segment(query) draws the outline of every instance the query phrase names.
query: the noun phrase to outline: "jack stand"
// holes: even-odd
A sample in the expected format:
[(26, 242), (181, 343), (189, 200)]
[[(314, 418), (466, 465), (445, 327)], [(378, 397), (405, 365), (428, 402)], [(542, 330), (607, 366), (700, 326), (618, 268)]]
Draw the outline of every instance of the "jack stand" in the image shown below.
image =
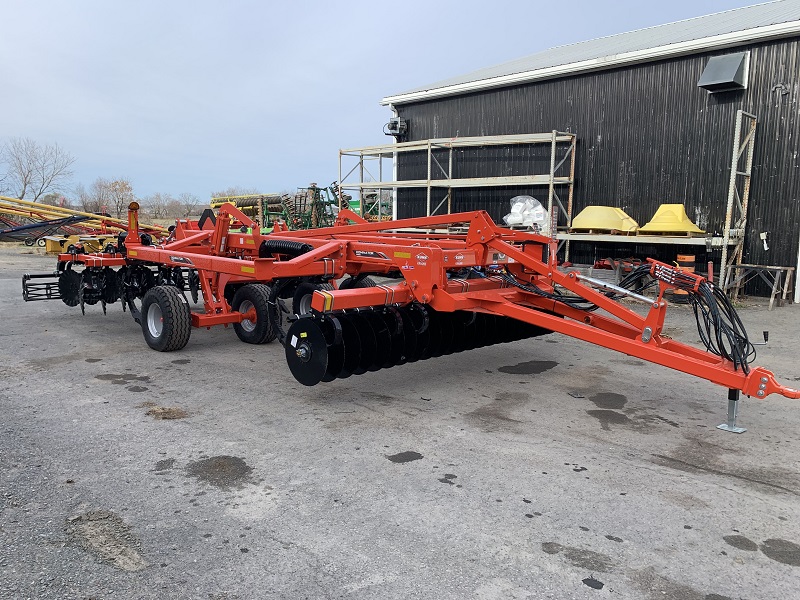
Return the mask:
[(738, 389), (729, 389), (728, 400), (728, 410), (727, 423), (719, 425), (716, 428), (726, 431), (736, 433), (742, 433), (746, 431), (746, 428), (738, 427), (736, 425), (736, 419), (738, 412), (738, 402), (740, 393)]

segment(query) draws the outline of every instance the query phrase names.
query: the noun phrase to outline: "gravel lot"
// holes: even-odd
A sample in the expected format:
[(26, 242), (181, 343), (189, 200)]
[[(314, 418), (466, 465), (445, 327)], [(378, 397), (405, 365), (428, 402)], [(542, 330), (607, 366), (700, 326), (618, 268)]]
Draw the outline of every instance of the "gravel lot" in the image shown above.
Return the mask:
[[(158, 598), (537, 599), (608, 598), (698, 600), (800, 598), (800, 403), (779, 397), (742, 401), (740, 424), (749, 430), (740, 436), (715, 429), (725, 418), (727, 391), (707, 382), (555, 334), (521, 342), (490, 347), (307, 388), (291, 378), (280, 345), (252, 346), (239, 342), (231, 329), (195, 330), (185, 350), (161, 354), (147, 348), (140, 329), (116, 303), (105, 317), (99, 306), (88, 307), (86, 316), (58, 301), (23, 303), (20, 286), (21, 273), (51, 271), (56, 262), (34, 250), (0, 244), (0, 575), (0, 598)], [(756, 363), (772, 369), (784, 385), (799, 381), (800, 304), (769, 311), (758, 298), (740, 311), (753, 339), (770, 329), (770, 345), (760, 348)], [(690, 309), (671, 307), (666, 332), (679, 341), (699, 343)]]

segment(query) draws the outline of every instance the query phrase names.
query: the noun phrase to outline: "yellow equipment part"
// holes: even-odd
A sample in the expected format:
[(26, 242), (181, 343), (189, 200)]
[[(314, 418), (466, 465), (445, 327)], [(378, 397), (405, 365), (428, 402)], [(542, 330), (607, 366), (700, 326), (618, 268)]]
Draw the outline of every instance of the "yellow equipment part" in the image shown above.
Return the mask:
[(639, 233), (705, 233), (690, 220), (687, 215), (683, 204), (661, 204), (652, 219), (644, 226), (639, 229)]
[(571, 228), (574, 230), (614, 230), (624, 232), (635, 232), (639, 227), (636, 221), (619, 208), (607, 206), (587, 206), (578, 215), (573, 218)]
[(52, 254), (66, 253), (70, 245), (82, 244), (85, 252), (100, 252), (109, 243), (116, 243), (117, 238), (113, 235), (102, 236), (73, 235), (69, 236), (45, 236), (45, 253)]

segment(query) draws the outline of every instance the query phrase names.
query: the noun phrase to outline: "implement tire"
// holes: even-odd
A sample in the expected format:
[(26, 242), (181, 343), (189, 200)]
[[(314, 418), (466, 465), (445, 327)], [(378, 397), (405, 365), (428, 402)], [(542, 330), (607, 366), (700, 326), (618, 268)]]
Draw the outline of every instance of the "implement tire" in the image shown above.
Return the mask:
[(192, 329), (189, 305), (181, 292), (175, 286), (155, 286), (146, 292), (142, 301), (141, 312), (141, 324), (145, 340), (150, 347), (155, 350), (165, 352), (180, 350), (188, 343)]
[(292, 306), (294, 315), (302, 315), (311, 312), (311, 300), (315, 291), (330, 291), (335, 289), (331, 284), (325, 283), (302, 282), (297, 287), (294, 293)]
[(367, 276), (360, 278), (351, 276), (341, 282), (339, 289), (358, 289), (374, 287), (378, 285), (373, 279)]
[(246, 284), (236, 291), (230, 304), (233, 311), (245, 313), (254, 309), (256, 314), (255, 321), (247, 320), (233, 324), (234, 331), (241, 341), (251, 344), (262, 344), (270, 342), (276, 338), (276, 333), (269, 318), (269, 309), (270, 287), (265, 284)]

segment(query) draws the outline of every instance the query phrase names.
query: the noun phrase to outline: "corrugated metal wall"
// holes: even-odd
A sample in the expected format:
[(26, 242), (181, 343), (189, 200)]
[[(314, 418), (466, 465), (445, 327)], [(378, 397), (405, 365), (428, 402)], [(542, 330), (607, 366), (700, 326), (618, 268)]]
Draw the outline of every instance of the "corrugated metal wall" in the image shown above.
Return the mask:
[[(409, 140), (447, 137), (546, 132), (555, 129), (574, 133), (578, 136), (574, 215), (590, 203), (621, 207), (643, 226), (661, 203), (684, 203), (688, 215), (702, 228), (720, 233), (724, 223), (736, 111), (740, 109), (757, 114), (758, 123), (744, 263), (796, 266), (800, 230), (800, 164), (798, 156), (800, 73), (800, 39), (788, 39), (594, 73), (395, 107), (401, 116), (409, 120)], [(458, 177), (517, 174), (531, 167), (546, 173), (548, 148), (542, 147), (534, 153), (493, 149), (463, 157)], [(748, 90), (710, 94), (696, 85), (709, 57), (747, 49), (751, 52)], [(484, 208), (498, 221), (508, 210), (508, 198), (524, 192), (546, 201), (547, 189), (454, 189), (453, 212)], [(618, 256), (646, 250), (665, 259), (677, 249), (660, 246), (643, 248), (578, 245), (573, 245), (575, 259), (585, 262), (615, 252)], [(399, 217), (417, 216), (425, 213), (425, 190), (399, 190)], [(423, 156), (400, 156), (399, 179), (425, 178), (427, 167)], [(757, 235), (769, 231), (769, 250), (765, 252)], [(433, 207), (446, 192), (434, 193)]]

